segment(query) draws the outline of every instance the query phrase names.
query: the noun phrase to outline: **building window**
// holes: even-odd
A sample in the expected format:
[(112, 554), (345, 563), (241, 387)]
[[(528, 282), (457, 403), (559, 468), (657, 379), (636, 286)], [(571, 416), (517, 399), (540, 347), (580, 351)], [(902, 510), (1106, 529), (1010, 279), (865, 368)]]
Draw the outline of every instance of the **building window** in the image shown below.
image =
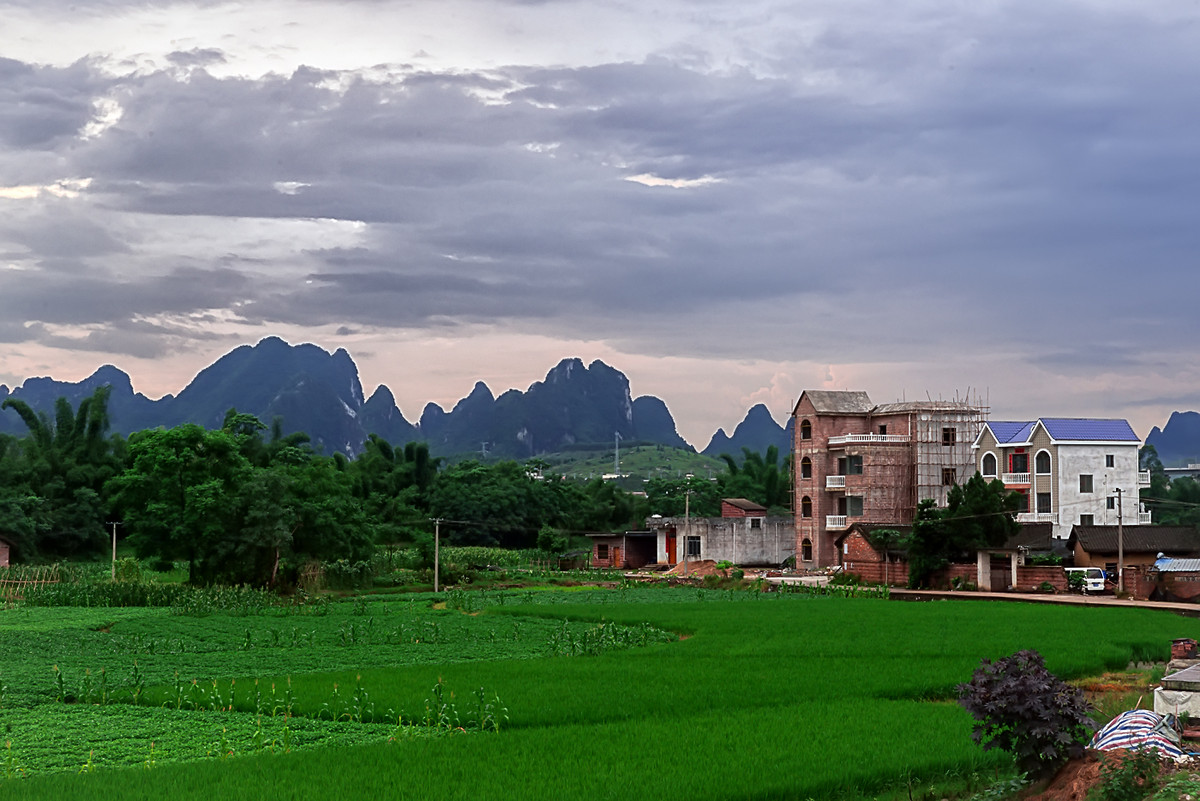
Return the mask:
[(761, 529), (763, 520), (761, 517), (754, 517), (749, 519), (749, 529)]
[(1093, 492), (1093, 476), (1090, 474), (1081, 474), (1079, 478), (1079, 492), (1085, 494)]
[(860, 496), (847, 496), (847, 516), (854, 517), (861, 517), (863, 514), (863, 498)]
[(1109, 510), (1116, 510), (1116, 500), (1115, 496), (1110, 496), (1106, 498), (1106, 508)]
[(851, 455), (846, 457), (842, 457), (838, 459), (838, 475), (863, 475), (863, 459), (861, 455)]
[(994, 454), (989, 452), (984, 455), (982, 462), (982, 476), (989, 478), (995, 478), (997, 475), (997, 460)]
[(953, 486), (957, 483), (956, 476), (956, 469), (951, 467), (942, 468), (942, 486)]
[(887, 435), (888, 432), (887, 429), (888, 428), (886, 424), (880, 424), (878, 427), (878, 433), (881, 435)]
[(1115, 456), (1112, 454), (1106, 454), (1105, 459), (1105, 464), (1106, 468), (1113, 468), (1115, 465)]
[(957, 440), (957, 429), (954, 427), (942, 427), (942, 446), (952, 446), (956, 444)]
[(1094, 515), (1090, 514), (1081, 514), (1080, 517), (1079, 524), (1085, 526), (1089, 526), (1094, 525)]
[(1049, 475), (1051, 472), (1051, 458), (1049, 452), (1045, 451), (1041, 451), (1036, 455), (1035, 462), (1035, 467), (1037, 475)]
[(607, 560), (609, 557), (609, 544), (597, 544), (596, 548), (597, 550), (597, 559)]
[(812, 423), (807, 419), (803, 419), (800, 424), (800, 436), (802, 440), (812, 440)]
[(801, 459), (801, 479), (811, 479), (812, 475), (812, 460), (806, 456)]
[(1029, 473), (1028, 458), (1028, 454), (1021, 452), (1010, 454), (1009, 461), (1010, 467), (1009, 472), (1014, 473)]
[(801, 560), (805, 562), (812, 562), (812, 543), (810, 539), (806, 538), (802, 540), (801, 549)]
[(804, 518), (812, 518), (812, 499), (808, 496), (804, 496), (801, 500), (801, 516)]
[(686, 553), (688, 557), (697, 557), (701, 556), (701, 538), (696, 535), (689, 535), (685, 537), (686, 547)]
[(1040, 514), (1050, 514), (1052, 510), (1051, 493), (1037, 493), (1036, 498), (1036, 512)]

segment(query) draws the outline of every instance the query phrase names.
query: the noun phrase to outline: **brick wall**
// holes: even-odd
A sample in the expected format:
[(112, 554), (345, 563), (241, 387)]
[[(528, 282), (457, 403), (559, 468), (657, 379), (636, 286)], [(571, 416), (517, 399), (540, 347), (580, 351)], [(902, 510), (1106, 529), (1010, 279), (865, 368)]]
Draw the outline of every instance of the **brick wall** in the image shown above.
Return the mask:
[[(1057, 592), (1065, 592), (1067, 588), (1066, 574), (1060, 566), (1026, 566), (1018, 568), (1016, 591), (1021, 592), (1039, 591), (1043, 582), (1049, 582)], [(955, 578), (973, 586), (977, 583), (977, 566), (973, 564), (953, 564), (935, 575), (932, 585), (936, 588), (950, 588)], [(843, 567), (846, 571), (860, 576), (866, 582), (878, 584), (885, 583), (885, 565), (879, 560), (853, 561), (847, 557)], [(908, 582), (908, 565), (904, 562), (893, 562), (886, 565), (887, 585), (898, 587), (906, 586)], [(1200, 594), (1200, 581), (1196, 581), (1197, 593)]]

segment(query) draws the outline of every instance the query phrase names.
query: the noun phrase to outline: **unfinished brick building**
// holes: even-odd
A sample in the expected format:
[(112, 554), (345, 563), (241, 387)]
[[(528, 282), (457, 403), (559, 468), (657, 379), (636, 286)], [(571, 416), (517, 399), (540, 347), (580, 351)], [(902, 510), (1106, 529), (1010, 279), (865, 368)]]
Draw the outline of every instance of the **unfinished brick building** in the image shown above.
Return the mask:
[(962, 401), (918, 401), (875, 405), (865, 392), (805, 390), (793, 411), (796, 549), (797, 567), (820, 568), (839, 563), (835, 539), (853, 524), (911, 524), (919, 500), (929, 498), (945, 506), (949, 489), (975, 473), (972, 445), (985, 420), (983, 406)]

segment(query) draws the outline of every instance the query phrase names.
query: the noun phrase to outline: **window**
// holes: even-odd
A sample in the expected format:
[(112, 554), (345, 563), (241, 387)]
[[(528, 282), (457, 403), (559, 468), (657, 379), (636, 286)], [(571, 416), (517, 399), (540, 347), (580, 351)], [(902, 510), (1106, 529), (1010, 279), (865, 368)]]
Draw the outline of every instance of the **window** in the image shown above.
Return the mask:
[(596, 548), (597, 552), (597, 559), (605, 559), (605, 560), (609, 558), (609, 544), (597, 544)]
[(990, 452), (984, 455), (982, 462), (982, 474), (984, 477), (995, 478), (997, 475), (997, 460), (994, 454)]
[(800, 422), (800, 436), (802, 440), (812, 440), (812, 425), (810, 421), (805, 419)]
[(763, 518), (759, 517), (753, 517), (749, 519), (749, 529), (762, 529)]
[(686, 545), (686, 554), (690, 557), (699, 557), (701, 554), (701, 537), (694, 535), (690, 535), (685, 537)]
[(863, 461), (861, 455), (853, 455), (845, 457), (838, 458), (838, 475), (862, 475), (863, 471)]
[(801, 501), (801, 516), (804, 518), (812, 518), (812, 499), (808, 496), (804, 496)]
[(1035, 467), (1037, 475), (1049, 475), (1051, 472), (1051, 458), (1049, 452), (1045, 451), (1041, 451), (1036, 455), (1035, 462)]
[(1079, 478), (1079, 493), (1093, 493), (1093, 476), (1090, 474), (1081, 474)]
[(1009, 459), (1010, 467), (1009, 473), (1029, 473), (1028, 453), (1017, 452), (1010, 455)]
[(812, 460), (806, 456), (801, 459), (801, 479), (812, 479)]
[(806, 538), (802, 540), (801, 549), (801, 560), (805, 562), (812, 562), (812, 543), (810, 539)]
[(1079, 522), (1080, 525), (1089, 526), (1094, 525), (1094, 515), (1090, 514), (1081, 514)]
[(957, 440), (957, 431), (955, 427), (942, 427), (942, 446), (952, 446), (956, 444)]
[(1051, 493), (1037, 493), (1036, 498), (1036, 512), (1040, 514), (1050, 514), (1052, 511)]
[(1106, 508), (1109, 510), (1116, 510), (1116, 500), (1115, 496), (1110, 496), (1106, 498)]
[(1112, 454), (1106, 454), (1105, 459), (1105, 464), (1106, 468), (1113, 468), (1115, 465), (1115, 456)]
[(880, 424), (878, 427), (878, 433), (881, 435), (887, 435), (888, 432), (887, 429), (888, 428), (886, 424)]
[(953, 486), (957, 483), (956, 476), (956, 469), (951, 467), (946, 468), (942, 468), (942, 486)]
[(860, 496), (847, 496), (847, 515), (853, 517), (861, 517), (863, 514), (863, 498)]

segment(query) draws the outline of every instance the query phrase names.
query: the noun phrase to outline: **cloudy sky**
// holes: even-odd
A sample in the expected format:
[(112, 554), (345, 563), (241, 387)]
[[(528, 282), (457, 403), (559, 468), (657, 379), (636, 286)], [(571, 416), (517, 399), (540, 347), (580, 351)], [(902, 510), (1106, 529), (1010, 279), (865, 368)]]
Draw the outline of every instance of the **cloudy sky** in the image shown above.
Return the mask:
[(718, 425), (730, 432), (752, 403), (765, 402), (781, 424), (803, 388), (866, 389), (876, 401), (980, 396), (994, 417), (1126, 416), (1143, 437), (1175, 409), (1200, 409), (1200, 368), (1193, 354), (1200, 324), (1200, 6), (1192, 0), (984, 0), (968, 3), (837, 0), (230, 0), (2, 0), (0, 34), (0, 381), (12, 387), (34, 374), (76, 381), (106, 362), (130, 372), (136, 389), (153, 397), (180, 390), (196, 372), (233, 347), (271, 335), (350, 351), (368, 389), (387, 383), (410, 421), (429, 400), (450, 407), (481, 378), (497, 393), (537, 381), (563, 357), (599, 358), (628, 374), (634, 393), (664, 398), (686, 439), (702, 448)]

